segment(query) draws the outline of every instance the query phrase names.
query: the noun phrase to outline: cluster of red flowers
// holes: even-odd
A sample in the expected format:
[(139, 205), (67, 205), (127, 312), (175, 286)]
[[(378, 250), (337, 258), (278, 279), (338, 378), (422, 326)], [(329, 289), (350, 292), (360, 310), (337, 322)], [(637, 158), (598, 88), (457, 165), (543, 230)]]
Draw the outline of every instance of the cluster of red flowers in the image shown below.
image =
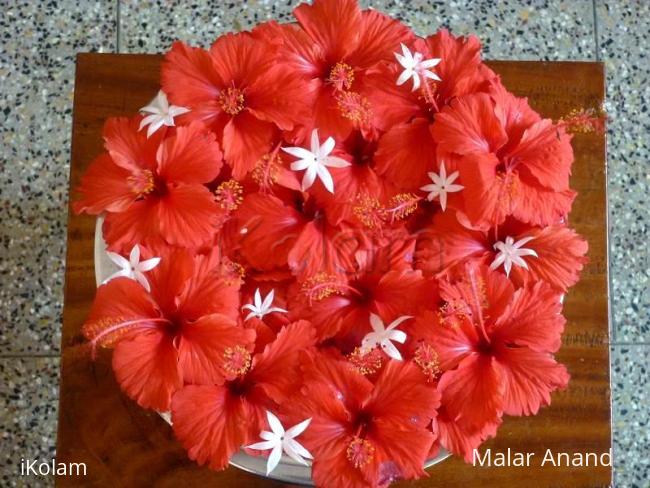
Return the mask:
[[(75, 211), (106, 215), (102, 230), (110, 252), (125, 255), (135, 248), (147, 258), (161, 258), (141, 268), (131, 259), (122, 275), (100, 286), (83, 332), (93, 347), (113, 347), (113, 368), (123, 391), (143, 407), (171, 412), (175, 434), (195, 461), (222, 470), (237, 450), (278, 459), (282, 451), (298, 460), (313, 457), (313, 478), (318, 486), (382, 486), (394, 479), (426, 476), (422, 465), (442, 447), (467, 459), (481, 442), (496, 433), (504, 415), (533, 415), (570, 379), (566, 369), (554, 359), (564, 326), (560, 297), (578, 280), (588, 246), (565, 222), (576, 193), (568, 186), (573, 153), (565, 125), (544, 118), (504, 88), (497, 75), (482, 62), (476, 37), (455, 37), (444, 30), (422, 39), (398, 21), (373, 10), (361, 10), (355, 0), (318, 0), (295, 8), (296, 24), (263, 23), (252, 31), (220, 36), (208, 51), (175, 42), (162, 64), (162, 93), (135, 118), (110, 118), (104, 129), (106, 152), (94, 161), (81, 181)], [(279, 423), (301, 427), (278, 435)]]

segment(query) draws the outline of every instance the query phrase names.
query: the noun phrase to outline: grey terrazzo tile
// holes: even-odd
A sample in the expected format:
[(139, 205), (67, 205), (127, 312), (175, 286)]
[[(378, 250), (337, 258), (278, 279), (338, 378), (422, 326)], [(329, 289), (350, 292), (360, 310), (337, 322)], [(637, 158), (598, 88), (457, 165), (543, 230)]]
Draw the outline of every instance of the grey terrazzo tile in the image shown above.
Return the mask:
[(0, 360), (0, 487), (19, 486), (32, 487), (53, 485), (53, 477), (43, 476), (21, 476), (21, 460), (25, 459), (51, 462), (55, 454), (59, 362), (58, 358), (9, 358)]
[[(459, 34), (475, 33), (483, 40), (487, 59), (591, 59), (595, 57), (593, 26), (593, 5), (591, 0), (563, 1), (528, 1), (510, 0), (497, 2), (493, 0), (436, 1), (426, 0), (362, 0), (362, 4), (388, 13), (403, 20), (421, 34), (428, 34), (444, 26)], [(220, 33), (249, 28), (260, 22), (271, 18), (281, 21), (291, 21), (291, 10), (300, 1), (274, 0), (263, 0), (220, 2), (202, 0), (189, 3), (178, 0), (121, 0), (121, 35), (120, 52), (164, 52), (176, 38), (197, 45), (208, 46)]]
[(615, 486), (626, 487), (647, 487), (650, 483), (650, 368), (648, 361), (650, 350), (649, 344), (639, 346), (611, 346), (612, 376), (613, 423), (614, 439)]
[(650, 215), (647, 198), (650, 193), (650, 69), (647, 46), (650, 41), (650, 27), (647, 21), (650, 16), (650, 2), (638, 1), (598, 3), (597, 10), (600, 57), (606, 63), (607, 77), (607, 97), (606, 108), (610, 119), (608, 130), (608, 147), (610, 226), (612, 290), (613, 319), (617, 342), (650, 342), (650, 252), (647, 242), (649, 237)]
[(1, 1), (0, 30), (0, 114), (2, 121), (0, 125), (0, 256), (0, 354), (39, 353), (58, 350), (65, 256), (70, 130), (75, 56), (78, 51), (114, 50), (116, 42), (115, 17), (115, 2), (67, 1)]

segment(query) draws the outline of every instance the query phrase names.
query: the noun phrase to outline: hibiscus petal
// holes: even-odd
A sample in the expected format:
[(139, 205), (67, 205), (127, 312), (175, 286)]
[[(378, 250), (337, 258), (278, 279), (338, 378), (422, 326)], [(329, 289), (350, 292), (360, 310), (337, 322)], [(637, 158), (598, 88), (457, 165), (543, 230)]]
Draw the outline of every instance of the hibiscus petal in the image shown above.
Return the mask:
[(225, 353), (227, 349), (233, 349), (238, 346), (246, 348), (250, 347), (254, 340), (255, 334), (254, 330), (241, 327), (233, 320), (220, 314), (215, 314), (202, 317), (195, 322), (184, 326), (178, 346), (178, 362), (185, 383), (196, 384), (222, 384), (224, 379), (232, 376), (233, 372), (225, 369)]
[(224, 129), (222, 143), (226, 162), (232, 169), (234, 179), (241, 179), (252, 169), (259, 159), (271, 149), (271, 145), (276, 129), (272, 123), (260, 120), (251, 113), (244, 111), (231, 118)]
[(477, 93), (452, 100), (449, 105), (443, 108), (436, 116), (432, 129), (433, 138), (438, 144), (438, 149), (442, 154), (447, 153), (463, 155), (474, 154), (485, 154), (496, 151), (507, 142), (507, 135), (495, 113), (494, 104), (488, 94)]
[(519, 284), (525, 284), (537, 280), (543, 280), (547, 282), (557, 291), (564, 292), (578, 281), (579, 274), (587, 260), (586, 255), (588, 248), (588, 243), (571, 229), (557, 225), (533, 230), (534, 238), (529, 247), (537, 253), (537, 259), (528, 260), (529, 271), (513, 270), (512, 279)]
[(137, 196), (129, 186), (128, 181), (131, 172), (115, 164), (109, 155), (105, 154), (95, 159), (83, 175), (80, 184), (75, 190), (80, 194), (80, 198), (72, 203), (76, 213), (84, 212), (95, 215), (105, 212), (121, 212), (127, 209), (135, 200)]
[(278, 334), (275, 340), (266, 346), (262, 353), (255, 355), (251, 369), (248, 375), (249, 381), (263, 388), (267, 395), (280, 404), (292, 392), (296, 379), (291, 373), (298, 365), (299, 353), (315, 344), (315, 331), (309, 322), (302, 320), (286, 325)]
[(342, 0), (334, 2), (323, 0), (315, 0), (311, 5), (304, 3), (294, 9), (294, 16), (308, 35), (318, 44), (329, 59), (342, 60), (360, 44), (359, 34), (362, 24), (362, 13), (356, 0)]
[(441, 377), (438, 385), (438, 389), (443, 397), (444, 404), (452, 419), (460, 419), (470, 427), (480, 429), (486, 425), (497, 422), (502, 415), (504, 388), (502, 367), (490, 356), (483, 356), (474, 354), (465, 358), (459, 365), (457, 369), (446, 371)]
[(173, 431), (176, 437), (188, 452), (188, 456), (200, 465), (207, 464), (213, 469), (222, 469), (226, 467), (231, 457), (235, 453), (253, 437), (247, 425), (254, 424), (249, 416), (250, 410), (242, 397), (232, 395), (227, 388), (216, 386), (187, 386), (174, 395), (171, 406)]
[(176, 184), (178, 185), (168, 185), (167, 192), (157, 205), (160, 229), (168, 243), (185, 247), (198, 247), (213, 238), (217, 230), (217, 218), (218, 206), (213, 196), (207, 188), (201, 185)]
[(408, 123), (394, 126), (380, 138), (377, 150), (374, 159), (378, 173), (402, 189), (413, 191), (427, 183), (426, 172), (434, 169), (436, 160), (435, 147), (431, 137), (428, 121), (422, 118), (418, 118)]
[(510, 303), (496, 321), (492, 328), (491, 334), (494, 341), (499, 341), (504, 344), (515, 344), (529, 347), (537, 351), (554, 352), (558, 350), (561, 344), (561, 336), (566, 320), (561, 314), (562, 306), (559, 299), (559, 294), (555, 291), (545, 282), (537, 282), (515, 291)]
[(509, 415), (534, 415), (538, 413), (540, 406), (550, 405), (550, 393), (556, 390), (565, 388), (568, 383), (570, 377), (565, 367), (557, 363), (550, 354), (536, 351), (526, 348), (511, 348), (505, 347), (498, 350), (497, 359), (503, 366), (503, 377), (505, 382), (504, 399), (504, 412)]
[(213, 133), (207, 131), (201, 122), (193, 122), (189, 126), (179, 127), (174, 136), (164, 140), (159, 149), (157, 157), (158, 161), (158, 174), (168, 182), (177, 182), (191, 184), (207, 183), (215, 179), (222, 167), (222, 155)]
[(172, 394), (183, 386), (178, 364), (177, 352), (173, 344), (172, 337), (161, 329), (147, 329), (133, 334), (126, 339), (119, 342), (115, 348), (112, 363), (117, 381), (124, 392), (142, 407), (154, 409), (163, 412), (169, 409)]
[[(191, 113), (195, 113), (194, 107), (202, 105), (211, 100), (216, 101), (221, 87), (225, 87), (229, 80), (224, 80), (217, 71), (213, 62), (213, 58), (207, 50), (190, 47), (179, 41), (175, 41), (166, 55), (161, 67), (161, 82), (163, 90), (175, 104), (194, 108)], [(212, 106), (212, 111), (209, 118), (213, 118), (220, 111), (215, 102)]]
[(247, 196), (238, 210), (237, 215), (242, 229), (247, 229), (240, 242), (242, 255), (254, 267), (261, 270), (269, 270), (287, 264), (287, 257), (302, 229), (305, 223), (302, 217), (294, 208), (284, 204), (279, 198), (269, 195), (253, 194)]

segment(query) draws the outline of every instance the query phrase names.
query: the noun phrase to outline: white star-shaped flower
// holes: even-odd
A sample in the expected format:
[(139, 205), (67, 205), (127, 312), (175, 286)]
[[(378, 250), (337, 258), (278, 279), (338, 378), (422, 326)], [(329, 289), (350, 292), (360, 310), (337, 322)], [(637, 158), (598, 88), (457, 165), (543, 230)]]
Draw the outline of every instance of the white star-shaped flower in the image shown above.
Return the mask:
[(261, 450), (265, 450), (272, 449), (267, 461), (267, 475), (275, 469), (281, 458), (283, 450), (290, 457), (301, 464), (308, 465), (305, 459), (313, 459), (312, 454), (294, 439), (306, 430), (312, 419), (307, 419), (288, 429), (286, 431), (277, 417), (267, 410), (267, 417), (271, 432), (264, 430), (260, 432), (260, 437), (263, 441), (245, 447), (250, 449)]
[(104, 284), (113, 279), (119, 277), (126, 277), (139, 282), (149, 293), (150, 289), (150, 285), (144, 273), (151, 270), (157, 266), (162, 258), (156, 257), (140, 262), (140, 247), (136, 244), (131, 251), (128, 260), (119, 254), (114, 252), (107, 251), (108, 257), (121, 269), (110, 276), (102, 283)]
[(331, 193), (334, 193), (334, 183), (327, 167), (336, 167), (338, 168), (350, 166), (352, 164), (341, 158), (329, 155), (335, 147), (335, 140), (329, 136), (321, 146), (317, 129), (313, 129), (311, 136), (311, 151), (301, 147), (288, 147), (282, 148), (285, 152), (299, 159), (291, 164), (291, 170), (296, 171), (306, 170), (303, 176), (302, 183), (302, 191), (305, 191), (312, 186), (317, 177), (321, 180), (326, 189)]
[(447, 177), (444, 162), (441, 162), (440, 175), (430, 171), (428, 174), (433, 183), (421, 187), (420, 190), (428, 192), (427, 200), (431, 201), (438, 196), (443, 213), (446, 210), (447, 194), (461, 191), (465, 187), (462, 185), (452, 183), (457, 179), (459, 172), (455, 171)]
[(250, 318), (255, 317), (262, 319), (264, 316), (273, 312), (278, 312), (287, 313), (287, 310), (277, 307), (271, 307), (274, 299), (274, 289), (269, 292), (266, 297), (262, 300), (259, 288), (257, 288), (254, 295), (254, 304), (247, 304), (242, 307), (243, 309), (247, 309), (251, 311), (248, 315), (245, 320), (249, 320)]
[(418, 90), (421, 83), (420, 76), (441, 82), (441, 80), (434, 72), (429, 69), (439, 64), (441, 60), (440, 58), (433, 58), (424, 60), (422, 54), (418, 52), (413, 53), (403, 44), (401, 44), (402, 54), (394, 53), (397, 60), (404, 69), (395, 83), (400, 86), (407, 82), (409, 79), (413, 79), (413, 84), (412, 91)]
[(411, 316), (401, 316), (385, 327), (383, 321), (377, 314), (370, 313), (370, 322), (373, 332), (368, 333), (362, 340), (361, 349), (364, 352), (368, 352), (376, 346), (380, 346), (385, 353), (390, 357), (397, 360), (403, 360), (399, 351), (392, 342), (393, 341), (403, 344), (407, 338), (406, 333), (400, 330), (396, 330), (397, 326), (406, 320), (412, 318)]
[(538, 257), (537, 253), (532, 249), (521, 247), (535, 238), (531, 236), (523, 238), (515, 242), (513, 237), (507, 236), (505, 241), (499, 241), (494, 244), (494, 249), (499, 251), (489, 269), (496, 269), (503, 264), (506, 274), (508, 278), (513, 264), (528, 270), (528, 266), (523, 256), (531, 256)]
[(174, 126), (174, 118), (185, 113), (189, 112), (189, 109), (181, 106), (169, 105), (166, 95), (161, 89), (151, 102), (140, 110), (143, 114), (147, 114), (140, 123), (139, 130), (141, 130), (148, 124), (147, 137), (149, 137), (164, 125), (167, 126)]

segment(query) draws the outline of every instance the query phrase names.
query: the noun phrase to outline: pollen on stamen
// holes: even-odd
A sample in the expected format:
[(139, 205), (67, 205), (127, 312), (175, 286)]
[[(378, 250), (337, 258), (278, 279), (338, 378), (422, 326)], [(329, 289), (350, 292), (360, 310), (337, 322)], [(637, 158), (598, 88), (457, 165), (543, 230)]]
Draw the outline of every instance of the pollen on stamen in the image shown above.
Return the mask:
[(224, 353), (224, 369), (235, 376), (240, 376), (245, 374), (249, 370), (251, 363), (251, 354), (243, 347), (238, 345), (233, 348), (227, 348)]
[(105, 330), (114, 325), (124, 322), (125, 320), (121, 315), (116, 317), (107, 317), (84, 324), (82, 331), (83, 335), (90, 341), (96, 341), (98, 346), (105, 347), (110, 347), (116, 343), (124, 334), (130, 330), (129, 328), (118, 329), (111, 333), (103, 336), (100, 340), (96, 340)]
[(240, 286), (246, 276), (246, 272), (244, 267), (240, 264), (227, 258), (223, 258), (221, 265), (221, 272), (224, 278), (226, 285), (231, 286)]
[(368, 441), (359, 437), (354, 437), (352, 441), (349, 444), (346, 450), (346, 456), (353, 466), (358, 469), (366, 465), (372, 461), (374, 457), (375, 449), (373, 445)]
[(281, 164), (281, 158), (279, 154), (270, 153), (263, 156), (257, 163), (250, 175), (259, 186), (261, 190), (269, 190), (277, 181), (279, 174), (279, 167)]
[(369, 101), (359, 93), (347, 91), (342, 91), (336, 94), (337, 105), (342, 116), (359, 125), (369, 124), (371, 117), (371, 111)]
[(341, 284), (336, 276), (322, 272), (321, 272), (306, 280), (301, 287), (301, 292), (309, 298), (310, 303), (313, 301), (318, 301), (333, 295), (336, 294), (343, 294), (342, 284)]
[(363, 351), (360, 347), (356, 347), (353, 352), (348, 355), (348, 359), (352, 364), (361, 374), (366, 375), (374, 374), (376, 372), (382, 367), (382, 355), (379, 349), (375, 348), (369, 351)]
[(357, 195), (353, 209), (353, 213), (358, 220), (366, 227), (373, 229), (381, 227), (385, 217), (385, 210), (377, 198), (375, 198), (368, 195)]
[(230, 179), (220, 184), (215, 191), (216, 199), (223, 209), (229, 212), (236, 210), (243, 201), (243, 188), (241, 184), (234, 179)]
[(243, 110), (245, 101), (243, 92), (239, 88), (230, 87), (221, 91), (218, 96), (219, 103), (223, 111), (231, 115), (236, 115)]
[(353, 84), (354, 78), (354, 71), (351, 66), (343, 62), (338, 62), (331, 68), (328, 80), (338, 91), (349, 90)]
[(433, 347), (429, 344), (423, 342), (416, 347), (414, 358), (414, 362), (419, 366), (426, 377), (428, 382), (432, 382), (439, 376), (441, 371), (440, 368), (439, 356)]
[(601, 110), (592, 108), (586, 109), (582, 108), (578, 108), (573, 110), (559, 120), (558, 124), (565, 127), (566, 131), (574, 134), (578, 133), (582, 134), (593, 133), (601, 134), (605, 132), (606, 114)]
[(127, 181), (132, 192), (136, 194), (139, 198), (153, 191), (155, 186), (154, 177), (152, 171), (148, 170), (142, 170), (127, 177)]
[(387, 206), (386, 211), (390, 218), (391, 222), (403, 219), (407, 217), (415, 211), (421, 198), (411, 193), (400, 193), (391, 198)]

